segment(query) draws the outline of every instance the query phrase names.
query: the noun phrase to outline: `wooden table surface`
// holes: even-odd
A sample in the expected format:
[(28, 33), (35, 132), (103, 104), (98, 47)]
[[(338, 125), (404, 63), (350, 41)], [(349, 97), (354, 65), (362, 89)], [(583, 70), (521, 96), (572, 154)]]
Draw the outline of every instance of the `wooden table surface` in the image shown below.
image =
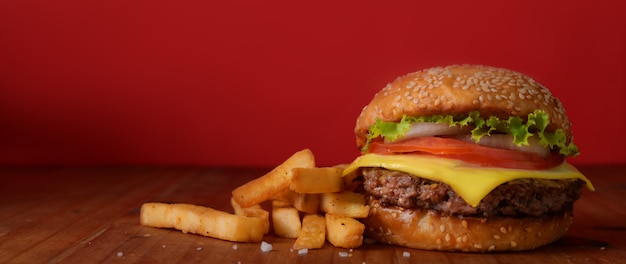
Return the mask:
[(265, 240), (273, 245), (273, 251), (265, 253), (260, 250), (260, 243), (237, 243), (184, 233), (176, 230), (146, 227), (139, 224), (139, 208), (143, 202), (176, 202), (197, 204), (231, 212), (230, 201), (230, 190), (270, 170), (251, 168), (169, 168), (139, 167), (91, 168), (0, 168), (0, 263), (31, 263), (54, 262), (84, 263), (105, 262), (142, 262), (263, 263), (503, 263), (615, 263), (626, 262), (626, 165), (598, 166), (578, 167), (595, 185), (597, 192), (584, 191), (582, 197), (575, 205), (575, 220), (566, 236), (555, 243), (533, 251), (512, 253), (480, 254), (436, 252), (373, 244), (367, 244), (352, 251), (333, 247), (327, 243), (322, 249), (309, 251), (306, 255), (290, 250), (294, 240), (266, 235)]

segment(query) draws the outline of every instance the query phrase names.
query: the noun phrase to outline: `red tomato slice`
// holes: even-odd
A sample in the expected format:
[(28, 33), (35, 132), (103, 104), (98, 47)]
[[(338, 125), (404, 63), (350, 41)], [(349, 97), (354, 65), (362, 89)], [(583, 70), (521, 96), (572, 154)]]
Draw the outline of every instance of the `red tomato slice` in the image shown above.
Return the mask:
[(414, 153), (435, 155), (441, 157), (461, 160), (465, 162), (482, 166), (521, 169), (547, 169), (558, 165), (562, 163), (564, 159), (560, 154), (554, 152), (549, 158), (544, 158), (537, 154), (533, 153), (512, 150), (493, 148), (451, 138), (435, 137), (417, 137), (397, 142), (387, 143), (377, 141), (371, 142), (367, 153), (386, 154), (407, 154)]

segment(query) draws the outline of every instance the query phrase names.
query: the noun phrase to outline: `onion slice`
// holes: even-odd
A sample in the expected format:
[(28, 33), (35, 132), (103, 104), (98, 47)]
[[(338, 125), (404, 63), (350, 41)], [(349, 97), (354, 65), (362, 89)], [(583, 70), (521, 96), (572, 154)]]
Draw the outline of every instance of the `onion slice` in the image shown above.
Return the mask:
[[(451, 126), (447, 124), (440, 123), (426, 122), (418, 122), (411, 124), (410, 128), (402, 137), (397, 139), (396, 141), (400, 141), (406, 139), (425, 136), (451, 136), (456, 135), (469, 134), (474, 127), (468, 126)], [(386, 140), (387, 143), (390, 142)]]
[(490, 147), (502, 149), (514, 150), (532, 153), (536, 153), (542, 157), (546, 158), (550, 156), (551, 152), (549, 148), (539, 144), (539, 139), (535, 136), (528, 138), (529, 145), (523, 145), (519, 146), (513, 142), (513, 136), (509, 134), (494, 134), (487, 136), (483, 136), (478, 143), (477, 143), (472, 139), (470, 134), (465, 134), (463, 135), (457, 135), (456, 138), (460, 140), (474, 143), (485, 146)]

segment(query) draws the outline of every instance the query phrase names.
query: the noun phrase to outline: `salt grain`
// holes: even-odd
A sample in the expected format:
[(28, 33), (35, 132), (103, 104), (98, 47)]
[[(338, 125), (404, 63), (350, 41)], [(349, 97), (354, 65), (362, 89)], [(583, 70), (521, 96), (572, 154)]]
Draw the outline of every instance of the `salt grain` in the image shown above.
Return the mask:
[(410, 257), (411, 253), (410, 255), (410, 252), (404, 251), (403, 253), (403, 257), (407, 258)]
[(200, 251), (201, 249), (202, 251), (202, 247), (197, 247), (196, 250)]
[(123, 252), (119, 251), (121, 252), (117, 252), (117, 256), (119, 257), (122, 257), (123, 256)]
[(237, 250), (238, 249), (238, 245), (236, 244), (235, 243), (232, 247), (233, 250)]
[(264, 252), (268, 252), (273, 250), (273, 246), (270, 244), (264, 241), (262, 241), (261, 246), (261, 251)]
[(337, 254), (341, 257), (348, 257), (349, 256), (348, 252), (340, 252)]
[(304, 255), (308, 253), (308, 249), (305, 248), (303, 249), (298, 250), (298, 254), (300, 255)]

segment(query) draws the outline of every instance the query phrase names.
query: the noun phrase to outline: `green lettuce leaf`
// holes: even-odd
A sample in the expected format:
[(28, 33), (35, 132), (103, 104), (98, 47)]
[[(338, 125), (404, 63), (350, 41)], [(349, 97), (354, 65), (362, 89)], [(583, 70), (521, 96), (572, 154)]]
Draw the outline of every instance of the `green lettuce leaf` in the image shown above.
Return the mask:
[(515, 116), (510, 117), (504, 120), (494, 116), (486, 118), (482, 117), (476, 110), (465, 116), (441, 115), (437, 115), (422, 117), (415, 117), (403, 116), (400, 122), (388, 122), (377, 120), (374, 125), (370, 127), (366, 143), (362, 150), (365, 153), (369, 147), (370, 142), (375, 138), (381, 137), (387, 140), (394, 141), (402, 137), (410, 128), (411, 124), (418, 122), (430, 122), (447, 124), (451, 126), (462, 126), (473, 125), (474, 129), (471, 132), (472, 138), (478, 143), (483, 136), (489, 136), (492, 132), (505, 133), (513, 135), (513, 143), (519, 146), (529, 145), (528, 138), (536, 134), (539, 138), (539, 143), (551, 149), (558, 149), (560, 154), (567, 156), (575, 156), (579, 154), (578, 147), (571, 142), (566, 144), (567, 139), (563, 130), (558, 128), (556, 131), (544, 131), (549, 123), (549, 118), (548, 114), (541, 110), (537, 110), (529, 114), (526, 119)]

